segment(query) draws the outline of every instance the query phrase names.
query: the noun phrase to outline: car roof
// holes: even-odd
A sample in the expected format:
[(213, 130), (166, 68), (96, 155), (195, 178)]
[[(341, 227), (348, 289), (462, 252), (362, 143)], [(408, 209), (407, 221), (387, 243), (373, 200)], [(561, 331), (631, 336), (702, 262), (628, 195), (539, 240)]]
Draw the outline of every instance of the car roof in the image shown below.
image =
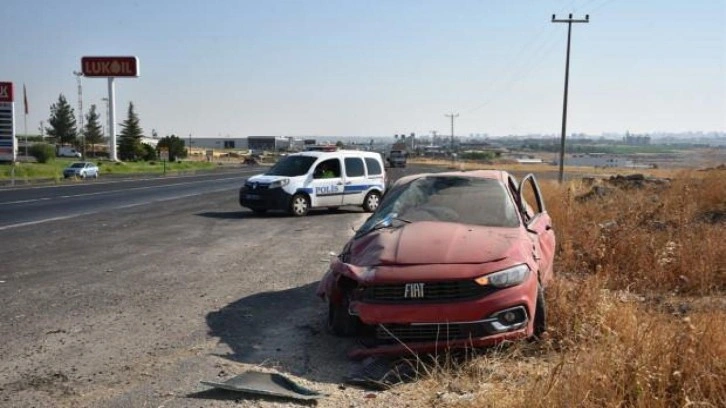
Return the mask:
[(353, 155), (357, 155), (365, 157), (376, 157), (380, 158), (380, 153), (367, 151), (351, 150), (338, 150), (333, 152), (313, 151), (308, 151), (291, 154), (288, 156), (303, 156), (319, 158), (325, 159), (326, 158), (330, 158), (339, 157), (346, 154)]
[(396, 181), (396, 185), (404, 184), (416, 179), (424, 177), (444, 177), (448, 176), (453, 177), (466, 177), (486, 179), (494, 179), (499, 181), (505, 183), (509, 176), (509, 172), (502, 170), (474, 170), (472, 171), (454, 171), (435, 173), (422, 173), (403, 177)]

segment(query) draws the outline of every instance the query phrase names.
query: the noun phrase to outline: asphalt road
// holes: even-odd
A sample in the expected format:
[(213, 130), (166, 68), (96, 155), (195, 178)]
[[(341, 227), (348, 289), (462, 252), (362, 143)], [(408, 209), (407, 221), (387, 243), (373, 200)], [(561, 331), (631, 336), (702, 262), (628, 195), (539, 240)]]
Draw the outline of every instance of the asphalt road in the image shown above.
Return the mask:
[[(358, 208), (342, 209), (336, 212), (314, 211), (307, 217), (293, 218), (281, 213), (257, 216), (239, 207), (236, 194), (242, 179), (258, 170), (179, 178), (81, 183), (71, 186), (0, 190), (0, 407), (48, 406), (91, 407), (181, 406), (198, 407), (237, 406), (238, 394), (208, 390), (199, 380), (223, 380), (251, 368), (268, 368), (296, 376), (307, 385), (333, 394), (318, 406), (340, 406), (364, 398), (363, 391), (352, 388), (338, 389), (350, 366), (345, 352), (353, 345), (327, 334), (322, 328), (327, 308), (313, 292), (330, 259), (368, 215)], [(277, 406), (275, 401), (251, 401), (254, 406)], [(395, 169), (388, 176), (397, 178), (403, 171)]]
[(46, 186), (0, 189), (0, 231), (45, 222), (107, 212), (137, 206), (154, 205), (171, 200), (201, 196), (205, 194), (236, 189), (240, 187), (244, 178), (264, 170), (257, 168), (247, 168), (201, 175), (145, 178), (108, 181), (80, 180), (76, 183), (56, 186)]

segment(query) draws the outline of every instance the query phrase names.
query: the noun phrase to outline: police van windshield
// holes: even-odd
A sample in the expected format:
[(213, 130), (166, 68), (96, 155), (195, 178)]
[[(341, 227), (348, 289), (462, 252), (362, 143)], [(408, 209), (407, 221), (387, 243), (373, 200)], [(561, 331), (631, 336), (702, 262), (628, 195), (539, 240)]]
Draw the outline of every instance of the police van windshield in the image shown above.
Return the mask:
[(287, 156), (279, 161), (265, 173), (265, 175), (293, 177), (305, 175), (316, 160), (316, 157), (304, 156)]

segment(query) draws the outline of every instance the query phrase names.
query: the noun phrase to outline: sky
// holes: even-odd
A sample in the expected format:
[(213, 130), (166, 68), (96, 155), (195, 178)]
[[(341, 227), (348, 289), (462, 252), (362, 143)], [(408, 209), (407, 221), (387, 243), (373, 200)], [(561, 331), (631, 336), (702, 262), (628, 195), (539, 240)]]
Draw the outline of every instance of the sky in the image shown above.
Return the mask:
[[(47, 123), (51, 106), (62, 92), (76, 109), (78, 96), (76, 76), (82, 56), (130, 55), (139, 57), (141, 77), (116, 79), (116, 122), (124, 119), (132, 100), (146, 134), (212, 137), (263, 135), (300, 136), (391, 136), (395, 134), (451, 134), (451, 123), (446, 114), (454, 113), (456, 135), (485, 134), (491, 135), (560, 134), (568, 24), (550, 23), (551, 16), (582, 18), (589, 13), (589, 24), (573, 24), (567, 132), (572, 133), (726, 131), (726, 0), (597, 0), (437, 1), (415, 0), (364, 1), (122, 0), (2, 0), (0, 80), (16, 83), (16, 132), (23, 134), (22, 85), (26, 85), (29, 105), (28, 133), (37, 133), (41, 120)], [(108, 84), (105, 78), (82, 78), (84, 112), (94, 103), (104, 115)]]

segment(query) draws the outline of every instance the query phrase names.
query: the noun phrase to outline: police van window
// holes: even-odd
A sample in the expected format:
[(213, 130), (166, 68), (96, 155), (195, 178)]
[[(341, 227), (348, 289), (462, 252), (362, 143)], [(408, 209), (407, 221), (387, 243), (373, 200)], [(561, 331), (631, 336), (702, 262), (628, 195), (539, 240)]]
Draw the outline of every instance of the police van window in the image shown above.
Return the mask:
[(347, 177), (360, 177), (365, 176), (365, 171), (362, 159), (358, 158), (344, 158), (345, 164), (346, 173)]
[(379, 162), (376, 160), (372, 158), (365, 158), (365, 162), (368, 170), (368, 175), (378, 175), (382, 174), (382, 170)]
[(337, 158), (335, 159), (329, 159), (322, 162), (318, 164), (313, 174), (314, 178), (316, 179), (333, 178), (337, 178), (341, 177), (341, 169), (340, 162)]

